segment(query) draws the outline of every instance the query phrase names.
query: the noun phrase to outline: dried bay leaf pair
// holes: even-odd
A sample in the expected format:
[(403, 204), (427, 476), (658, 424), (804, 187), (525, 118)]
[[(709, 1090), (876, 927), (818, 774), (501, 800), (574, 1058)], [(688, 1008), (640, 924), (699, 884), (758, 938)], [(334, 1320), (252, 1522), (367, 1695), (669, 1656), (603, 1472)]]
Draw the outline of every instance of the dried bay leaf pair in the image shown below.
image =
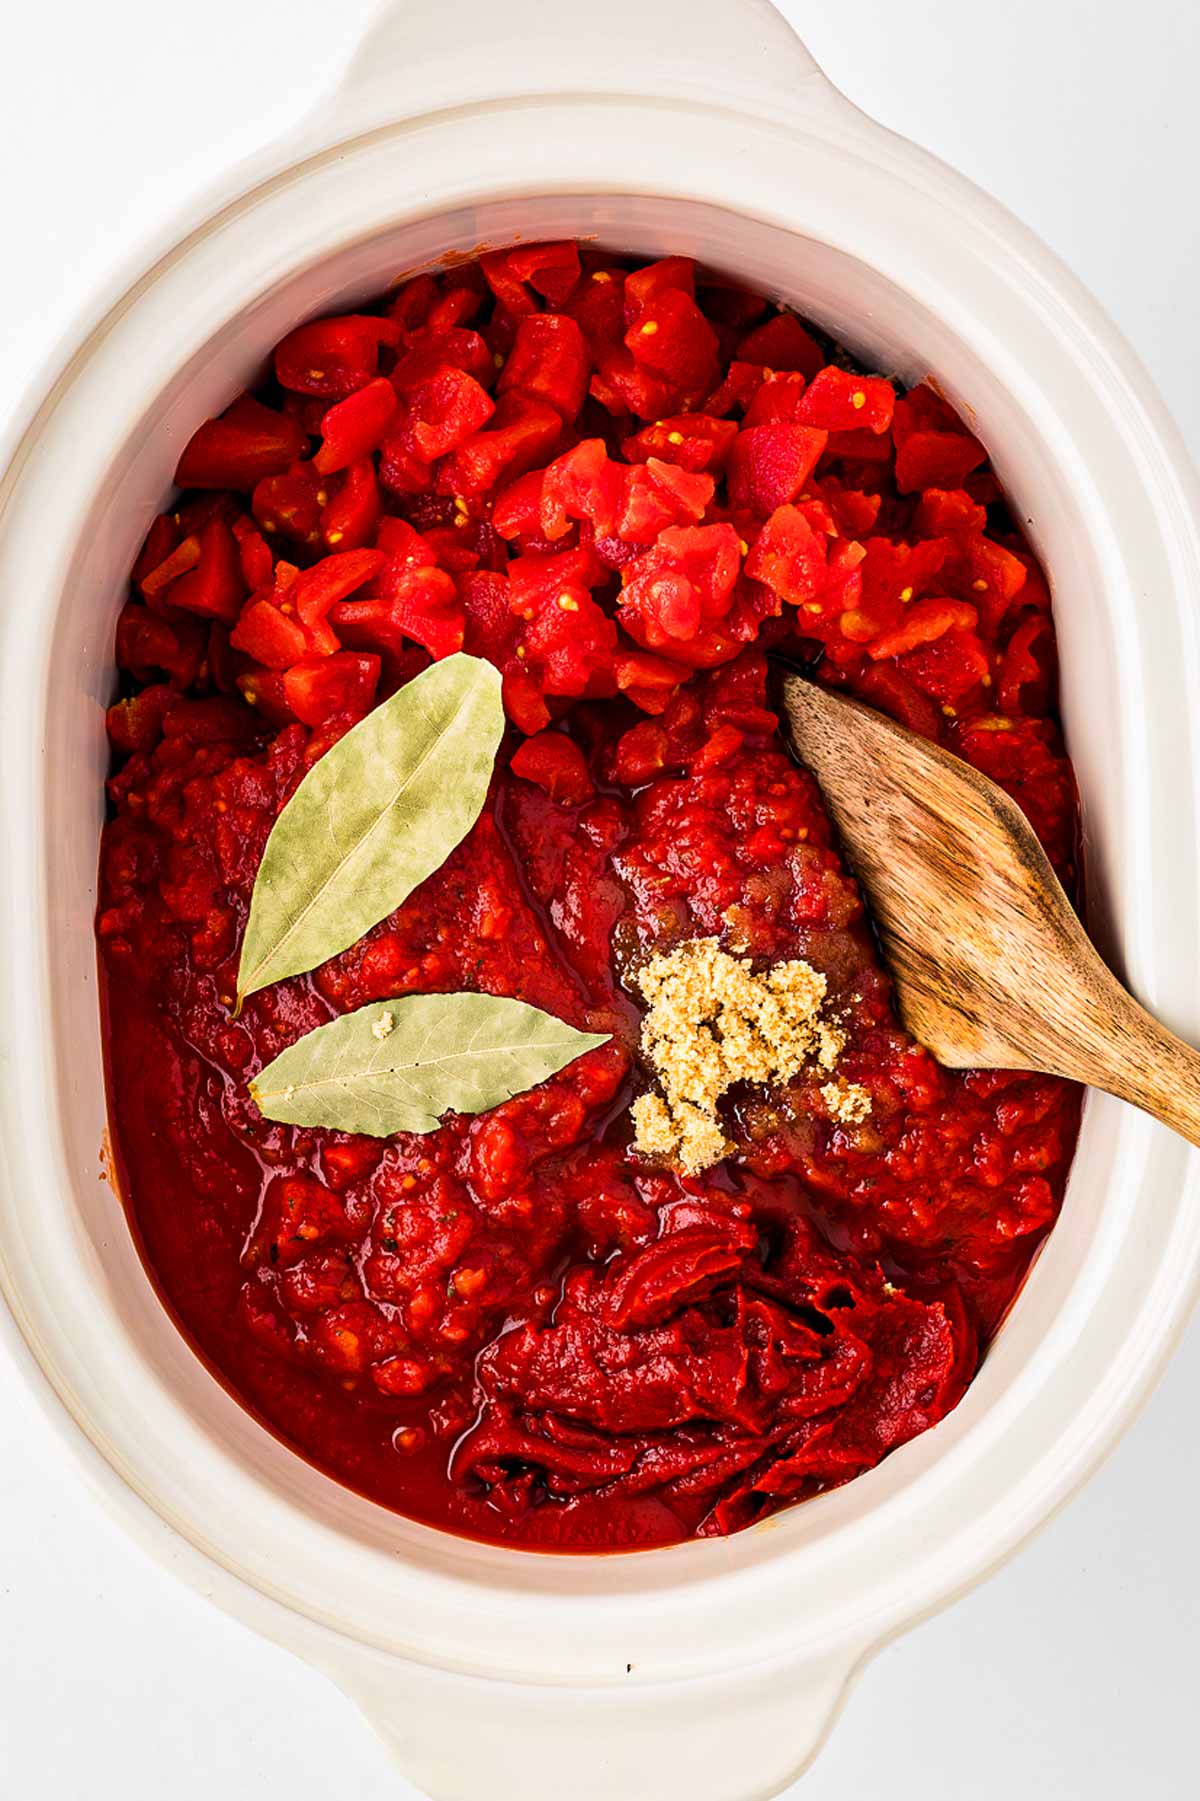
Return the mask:
[[(483, 659), (459, 653), (431, 666), (348, 732), (308, 772), (274, 824), (256, 877), (239, 966), (238, 1001), (272, 983), (308, 971), (349, 947), (408, 898), (466, 836), (482, 811), (504, 726), (499, 673)], [(284, 1051), (251, 1084), (251, 1094), (265, 1116), (282, 1122), (379, 1136), (434, 1130), (443, 1112), (479, 1113), (533, 1086), (608, 1038), (578, 1030), (534, 1007), (510, 998), (460, 992), (375, 1003), (321, 1026)]]

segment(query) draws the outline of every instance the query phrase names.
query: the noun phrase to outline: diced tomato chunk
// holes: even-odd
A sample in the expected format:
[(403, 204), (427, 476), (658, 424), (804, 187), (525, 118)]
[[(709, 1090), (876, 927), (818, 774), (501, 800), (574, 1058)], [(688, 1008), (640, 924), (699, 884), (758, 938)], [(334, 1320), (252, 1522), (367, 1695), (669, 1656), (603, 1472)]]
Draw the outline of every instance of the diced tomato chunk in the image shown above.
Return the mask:
[(595, 792), (582, 751), (574, 740), (562, 733), (542, 730), (523, 742), (513, 754), (509, 767), (515, 775), (544, 789), (552, 800), (568, 806), (582, 806)]
[(515, 390), (553, 406), (567, 424), (577, 417), (587, 391), (590, 359), (582, 331), (574, 319), (564, 314), (530, 314), (519, 321), (514, 344), (499, 379), (498, 388), (501, 393)]
[(776, 510), (763, 528), (746, 561), (746, 572), (749, 577), (764, 584), (788, 603), (799, 606), (817, 602), (827, 577), (827, 554), (825, 542), (814, 530), (805, 514), (794, 505), (785, 505)]
[(262, 598), (248, 603), (230, 635), (230, 645), (265, 667), (280, 670), (287, 668), (307, 655), (309, 647), (308, 635), (295, 619), (287, 616), (270, 599)]
[(889, 382), (879, 377), (860, 376), (835, 366), (826, 366), (813, 377), (801, 398), (799, 416), (803, 422), (827, 431), (846, 431), (866, 429), (876, 434), (887, 432), (892, 422), (895, 400), (894, 390)]
[(386, 436), (397, 411), (397, 397), (391, 382), (383, 378), (377, 378), (336, 404), (325, 413), (321, 423), (322, 443), (313, 460), (316, 468), (321, 474), (329, 474), (343, 469), (378, 448)]
[(172, 582), (167, 592), (171, 606), (208, 617), (232, 622), (237, 616), (246, 593), (237, 541), (229, 525), (219, 518), (214, 518), (199, 531), (200, 556), (196, 566)]
[(174, 477), (179, 487), (231, 489), (249, 493), (262, 478), (282, 472), (300, 455), (306, 444), (305, 434), (293, 418), (269, 408), (248, 394), (240, 396), (219, 418), (206, 421), (194, 434), (180, 458)]
[(874, 661), (901, 656), (921, 645), (929, 644), (951, 629), (973, 630), (978, 616), (975, 608), (965, 603), (937, 597), (919, 601), (910, 606), (895, 629), (876, 638), (868, 644), (868, 653)]
[(281, 341), (275, 352), (275, 369), (280, 385), (295, 392), (330, 399), (340, 399), (367, 385), (377, 375), (380, 346), (398, 344), (400, 329), (394, 320), (370, 316), (347, 315), (318, 320), (297, 328)]
[(502, 481), (511, 481), (544, 459), (553, 449), (562, 433), (562, 422), (556, 410), (547, 403), (515, 392), (501, 396), (486, 429), (473, 432), (441, 465), (437, 484), (440, 492), (476, 497), (491, 494)]
[(816, 342), (791, 313), (779, 313), (773, 318), (754, 328), (741, 339), (737, 348), (737, 359), (775, 370), (797, 370), (807, 379), (812, 379), (823, 366), (825, 358)]
[(734, 509), (745, 509), (763, 519), (799, 496), (811, 476), (826, 446), (826, 432), (801, 425), (780, 422), (754, 426), (739, 432), (730, 451), (728, 475), (730, 499)]
[(638, 434), (622, 441), (622, 454), (628, 462), (646, 462), (652, 457), (694, 472), (701, 472), (722, 467), (737, 433), (737, 427), (733, 421), (697, 413), (689, 413), (665, 418), (643, 428)]
[(329, 656), (305, 659), (291, 666), (283, 675), (283, 694), (286, 705), (302, 724), (320, 726), (334, 716), (348, 714), (362, 718), (371, 708), (380, 671), (380, 659), (375, 655), (342, 651)]

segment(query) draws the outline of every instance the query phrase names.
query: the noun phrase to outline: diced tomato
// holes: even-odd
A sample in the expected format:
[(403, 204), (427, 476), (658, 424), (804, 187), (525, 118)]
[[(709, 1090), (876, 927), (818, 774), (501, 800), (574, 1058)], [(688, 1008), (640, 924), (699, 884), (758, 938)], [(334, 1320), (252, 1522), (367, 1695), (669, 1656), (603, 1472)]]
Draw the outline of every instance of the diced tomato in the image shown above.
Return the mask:
[(960, 488), (967, 475), (986, 459), (986, 448), (969, 434), (932, 431), (915, 431), (896, 444), (895, 475), (897, 488), (903, 493), (912, 493), (931, 488)]
[(543, 536), (550, 540), (564, 536), (572, 520), (589, 520), (599, 537), (607, 537), (615, 532), (617, 514), (624, 496), (624, 473), (618, 464), (610, 460), (603, 439), (589, 437), (548, 465), (544, 473), (540, 491), (540, 523)]
[(160, 566), (176, 547), (182, 535), (179, 524), (173, 515), (157, 515), (153, 520), (131, 572), (131, 580), (134, 586), (140, 589), (145, 578), (149, 573)]
[(410, 393), (400, 429), (400, 440), (416, 458), (432, 462), (452, 451), (484, 426), (495, 411), (495, 404), (486, 391), (472, 376), (455, 367), (444, 367)]
[(645, 712), (659, 715), (666, 709), (679, 685), (687, 679), (691, 672), (687, 666), (644, 651), (634, 651), (619, 656), (614, 666), (617, 688)]
[(868, 644), (868, 654), (874, 661), (901, 656), (921, 645), (929, 644), (954, 627), (968, 632), (974, 629), (978, 616), (975, 608), (965, 603), (939, 597), (914, 602), (908, 607), (898, 627), (876, 638)]
[(393, 319), (370, 316), (346, 315), (317, 320), (298, 328), (282, 340), (275, 352), (275, 369), (280, 385), (295, 392), (329, 399), (341, 399), (370, 383), (377, 376), (379, 351), (382, 345), (396, 346), (400, 338), (400, 325)]
[(401, 398), (406, 398), (444, 369), (450, 367), (459, 369), (487, 388), (494, 381), (496, 372), (492, 355), (484, 339), (477, 331), (458, 329), (435, 330), (431, 327), (411, 335), (408, 349), (391, 374), (392, 384)]
[(589, 387), (589, 394), (614, 416), (633, 414), (642, 419), (653, 419), (669, 411), (677, 399), (677, 392), (669, 382), (658, 377), (637, 361), (622, 342), (600, 354)]
[(550, 723), (550, 713), (542, 693), (532, 676), (518, 668), (504, 670), (502, 680), (502, 699), (505, 710), (512, 723), (525, 735), (533, 735)]
[(233, 489), (248, 494), (263, 477), (283, 472), (301, 453), (307, 441), (295, 419), (271, 409), (249, 395), (242, 395), (219, 418), (206, 421), (194, 434), (180, 458), (175, 475), (176, 484), (185, 488)]
[(555, 801), (566, 806), (580, 806), (593, 796), (594, 789), (583, 754), (576, 742), (562, 733), (542, 730), (523, 742), (512, 755), (510, 766), (513, 774), (542, 788)]
[(723, 417), (734, 411), (746, 411), (767, 379), (768, 372), (762, 364), (735, 360), (730, 363), (723, 380), (704, 403), (703, 413), (716, 417)]
[(526, 536), (542, 537), (541, 499), (546, 471), (534, 470), (520, 477), (497, 496), (492, 512), (492, 525), (501, 538), (510, 540)]
[(499, 392), (514, 390), (551, 405), (568, 424), (576, 418), (585, 398), (591, 361), (582, 331), (574, 319), (564, 314), (545, 313), (526, 316), (518, 324), (514, 345), (498, 381)]
[(722, 468), (737, 432), (734, 421), (698, 413), (687, 413), (659, 420), (643, 428), (637, 435), (624, 440), (620, 449), (627, 462), (646, 462), (652, 457), (696, 473)]
[(644, 309), (663, 294), (670, 292), (680, 292), (692, 300), (695, 292), (695, 265), (692, 259), (679, 256), (671, 256), (629, 272), (625, 277), (624, 292), (626, 324), (632, 324), (640, 317)]
[(555, 242), (520, 247), (483, 256), (480, 260), (482, 271), (497, 298), (510, 314), (517, 316), (535, 311), (537, 305), (527, 291), (527, 284), (555, 307), (567, 299), (579, 280), (580, 268), (578, 249), (573, 242)]
[(875, 434), (886, 432), (891, 427), (895, 402), (895, 393), (890, 383), (881, 377), (860, 376), (832, 365), (822, 369), (812, 378), (801, 400), (799, 416), (803, 422), (827, 431), (853, 431), (865, 429)]
[(716, 484), (712, 476), (690, 472), (652, 457), (645, 463), (624, 469), (620, 501), (613, 529), (616, 536), (630, 543), (647, 544), (654, 542), (662, 530), (675, 525), (699, 524), (712, 498)]
[(422, 645), (436, 661), (463, 648), (465, 617), (454, 579), (447, 571), (428, 564), (423, 566), (394, 562), (377, 584), (377, 594), (365, 600), (338, 604), (332, 611), (332, 622), (347, 643), (394, 652), (401, 648), (400, 639), (404, 637)]
[(1045, 715), (1057, 683), (1057, 658), (1054, 632), (1045, 613), (1036, 612), (1023, 619), (1011, 637), (1002, 657), (997, 686), (997, 701), (1002, 714)]
[(941, 704), (950, 715), (971, 694), (982, 700), (984, 690), (991, 682), (990, 660), (981, 641), (975, 632), (953, 627), (931, 642), (903, 656), (897, 665), (917, 687)]
[(700, 527), (673, 527), (662, 532), (654, 546), (629, 567), (629, 578), (621, 596), (621, 619), (626, 628), (645, 649), (668, 649), (696, 635), (702, 623), (719, 619), (728, 610), (741, 566), (741, 546), (734, 526), (725, 523)]
[(730, 452), (728, 474), (730, 500), (734, 509), (743, 509), (765, 519), (778, 508), (796, 499), (810, 478), (824, 450), (827, 433), (807, 426), (779, 422), (754, 426), (739, 432)]
[(178, 700), (178, 691), (165, 683), (143, 688), (138, 694), (114, 703), (106, 712), (106, 726), (109, 739), (115, 749), (122, 753), (146, 752), (154, 748), (162, 736), (163, 719), (169, 707)]
[(298, 576), (290, 595), (301, 624), (307, 629), (313, 649), (322, 654), (329, 654), (338, 650), (338, 641), (326, 622), (331, 608), (376, 576), (387, 563), (387, 555), (379, 549), (361, 549), (327, 556)]
[(254, 487), (251, 504), (253, 513), (263, 531), (271, 535), (281, 534), (299, 543), (312, 542), (316, 538), (323, 507), (328, 502), (328, 494), (322, 487), (321, 479), (311, 461), (293, 463), (285, 472), (264, 478)]
[(348, 466), (331, 498), (323, 508), (320, 517), (320, 534), (329, 550), (346, 551), (367, 547), (374, 538), (381, 516), (381, 499), (373, 459), (365, 457)]
[(135, 674), (140, 680), (149, 681), (151, 671), (159, 671), (177, 688), (189, 687), (197, 678), (204, 659), (207, 633), (201, 620), (177, 615), (168, 620), (135, 603), (128, 603), (118, 618), (116, 637), (116, 660), (119, 667)]
[(197, 565), (174, 581), (167, 591), (170, 605), (205, 617), (220, 619), (230, 623), (237, 617), (246, 592), (237, 542), (229, 525), (219, 518), (213, 518), (199, 533), (200, 555)]
[(509, 393), (501, 396), (486, 429), (471, 434), (440, 466), (436, 483), (440, 492), (477, 498), (492, 493), (501, 482), (509, 482), (543, 460), (554, 448), (563, 431), (560, 416), (549, 404), (518, 393)]
[(987, 519), (986, 509), (974, 502), (964, 489), (945, 490), (931, 487), (923, 492), (913, 517), (913, 530), (918, 537), (933, 537), (981, 533), (986, 529)]
[(263, 598), (249, 602), (230, 635), (231, 646), (267, 668), (282, 670), (305, 657), (309, 649), (309, 637), (294, 618), (289, 618), (269, 599)]
[(251, 592), (270, 583), (273, 571), (274, 559), (271, 551), (264, 538), (249, 519), (240, 515), (233, 523), (231, 528), (237, 541), (241, 569), (245, 585)]
[(826, 359), (816, 342), (791, 313), (779, 313), (773, 318), (753, 329), (740, 340), (737, 349), (737, 359), (774, 370), (797, 370), (810, 381), (822, 367)]
[(812, 422), (805, 420), (803, 412), (805, 392), (804, 377), (795, 371), (770, 372), (764, 375), (746, 406), (742, 423), (744, 429), (772, 423), (803, 424)]
[(301, 724), (320, 726), (333, 716), (349, 714), (361, 719), (372, 707), (381, 665), (377, 655), (340, 651), (330, 656), (305, 659), (291, 666), (282, 676), (284, 702)]
[(378, 448), (387, 435), (397, 410), (397, 396), (389, 380), (377, 378), (336, 404), (325, 413), (321, 423), (322, 443), (313, 460), (316, 470), (327, 475), (343, 469)]
[(201, 559), (201, 543), (198, 533), (192, 533), (179, 542), (161, 563), (144, 574), (139, 584), (143, 596), (151, 602), (165, 591), (174, 580), (187, 571), (196, 567)]
[(825, 583), (827, 572), (827, 554), (825, 540), (817, 534), (803, 512), (793, 505), (785, 505), (775, 511), (765, 525), (746, 560), (746, 572), (749, 577), (764, 584), (788, 603), (798, 606), (816, 602)]
[(624, 344), (640, 367), (681, 395), (698, 394), (704, 390), (714, 373), (718, 346), (716, 335), (691, 297), (677, 288), (667, 288), (650, 296), (638, 311), (635, 321), (625, 333)]

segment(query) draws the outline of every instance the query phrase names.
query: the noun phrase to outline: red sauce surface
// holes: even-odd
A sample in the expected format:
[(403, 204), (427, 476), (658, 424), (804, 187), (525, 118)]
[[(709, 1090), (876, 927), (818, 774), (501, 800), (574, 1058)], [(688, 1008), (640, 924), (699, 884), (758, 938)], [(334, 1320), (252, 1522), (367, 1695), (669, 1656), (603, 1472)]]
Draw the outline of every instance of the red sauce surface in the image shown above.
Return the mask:
[[(783, 651), (963, 755), (1019, 799), (1068, 885), (1075, 885), (1076, 794), (1058, 729), (1050, 595), (975, 438), (929, 388), (898, 396), (789, 316), (676, 258), (641, 269), (606, 253), (530, 246), (404, 286), (366, 313), (302, 327), (277, 349), (271, 380), (198, 433), (182, 457), (180, 506), (151, 529), (117, 633), (123, 696), (109, 713), (115, 752), (98, 913), (111, 1114), (124, 1196), (143, 1256), (180, 1325), (227, 1386), (285, 1441), (345, 1484), (428, 1523), (519, 1547), (570, 1550), (643, 1547), (733, 1530), (866, 1470), (955, 1406), (1058, 1207), (1078, 1126), (1078, 1092), (1058, 1080), (1009, 1072), (946, 1073), (898, 1026), (887, 976), (814, 786), (779, 741), (766, 651)], [(400, 910), (327, 965), (230, 1005), (250, 890), (270, 825), (308, 767), (362, 715), (430, 662), (463, 646), (501, 668), (510, 729), (486, 810), (467, 839)], [(702, 934), (760, 962), (801, 956), (825, 973), (849, 1037), (838, 1073), (870, 1091), (871, 1116), (854, 1124), (831, 1118), (818, 1077), (733, 1094), (725, 1111), (736, 1153), (702, 1177), (682, 1178), (631, 1153), (628, 1103), (641, 1088), (635, 970), (654, 951)], [(464, 988), (516, 996), (614, 1039), (541, 1086), (484, 1115), (388, 1142), (267, 1122), (247, 1095), (247, 1080), (304, 1031), (371, 1000)]]

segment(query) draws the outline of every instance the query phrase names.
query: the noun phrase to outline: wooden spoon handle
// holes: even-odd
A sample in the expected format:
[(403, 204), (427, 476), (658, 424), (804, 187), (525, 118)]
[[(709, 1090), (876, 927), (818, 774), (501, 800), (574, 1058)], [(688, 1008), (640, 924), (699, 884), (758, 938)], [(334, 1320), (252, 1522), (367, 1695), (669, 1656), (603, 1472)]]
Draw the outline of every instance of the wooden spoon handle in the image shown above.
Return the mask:
[(1196, 1145), (1200, 1147), (1200, 1052), (1175, 1036), (1133, 999), (1112, 976), (1110, 991), (1104, 998), (1107, 1003), (1104, 1034), (1089, 1038), (1085, 1055), (1079, 1055), (1073, 1073), (1081, 1079), (1143, 1109)]

